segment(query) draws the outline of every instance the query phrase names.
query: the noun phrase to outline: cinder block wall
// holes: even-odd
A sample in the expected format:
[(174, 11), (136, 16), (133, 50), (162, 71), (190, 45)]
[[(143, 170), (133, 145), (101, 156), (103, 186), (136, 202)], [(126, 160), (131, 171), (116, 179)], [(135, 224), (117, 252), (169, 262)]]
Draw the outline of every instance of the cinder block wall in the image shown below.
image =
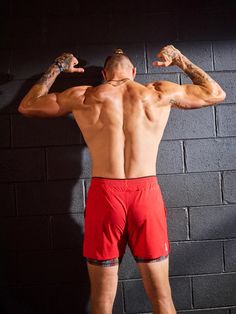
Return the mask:
[[(94, 4), (73, 0), (68, 3), (43, 1), (29, 4), (15, 1), (1, 1), (0, 16), (1, 31), (0, 52), (0, 138), (0, 314), (7, 314), (61, 314), (86, 314), (89, 308), (89, 281), (85, 261), (82, 254), (84, 207), (90, 182), (91, 160), (82, 135), (71, 115), (59, 118), (26, 118), (17, 112), (19, 101), (59, 54), (64, 51), (73, 52), (85, 66), (86, 74), (61, 74), (50, 91), (61, 91), (72, 86), (84, 84), (97, 85), (101, 80), (100, 70), (106, 56), (116, 47), (121, 47), (132, 57), (138, 68), (137, 81), (168, 80), (179, 83), (191, 82), (181, 70), (176, 67), (156, 69), (151, 66), (157, 52), (166, 44), (172, 43), (191, 60), (215, 78), (227, 93), (224, 103), (202, 109), (188, 110), (173, 109), (161, 143), (157, 166), (157, 173), (168, 211), (168, 227), (171, 244), (170, 267), (170, 280), (175, 305), (179, 313), (199, 313), (236, 314), (236, 103), (236, 9), (233, 3), (221, 1), (209, 1), (205, 4), (180, 1), (176, 4), (153, 1), (145, 2), (120, 2), (105, 1)], [(128, 247), (119, 272), (119, 282), (113, 313), (151, 313), (151, 306), (145, 294), (141, 278)]]

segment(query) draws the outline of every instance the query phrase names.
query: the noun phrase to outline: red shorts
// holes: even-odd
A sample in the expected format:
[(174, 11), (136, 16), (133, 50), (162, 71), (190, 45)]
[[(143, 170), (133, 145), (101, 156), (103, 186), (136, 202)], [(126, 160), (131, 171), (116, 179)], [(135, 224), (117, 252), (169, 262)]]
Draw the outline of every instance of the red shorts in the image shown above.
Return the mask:
[(84, 230), (83, 255), (89, 263), (104, 266), (111, 266), (120, 263), (125, 253), (127, 242), (136, 262), (149, 262), (158, 261), (168, 257), (170, 250), (170, 246), (168, 238), (166, 215), (166, 209), (158, 181), (156, 176), (146, 176), (142, 177), (125, 179), (118, 179), (99, 177), (92, 177), (86, 201), (84, 216)]

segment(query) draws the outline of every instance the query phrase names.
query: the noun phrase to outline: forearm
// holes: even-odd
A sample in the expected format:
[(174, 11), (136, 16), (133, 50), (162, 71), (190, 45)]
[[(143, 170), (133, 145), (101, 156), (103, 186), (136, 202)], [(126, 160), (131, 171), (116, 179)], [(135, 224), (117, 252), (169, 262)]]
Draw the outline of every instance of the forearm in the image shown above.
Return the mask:
[(192, 80), (193, 84), (201, 86), (210, 94), (213, 96), (218, 95), (218, 94), (223, 92), (222, 88), (220, 87), (218, 83), (209, 76), (206, 72), (196, 65), (191, 62), (187, 57), (182, 54), (180, 54), (176, 59), (175, 64), (183, 70), (189, 77)]
[(19, 107), (26, 108), (33, 105), (34, 103), (39, 97), (47, 95), (51, 87), (60, 73), (60, 69), (54, 62), (38, 81), (30, 90), (25, 96), (22, 100)]

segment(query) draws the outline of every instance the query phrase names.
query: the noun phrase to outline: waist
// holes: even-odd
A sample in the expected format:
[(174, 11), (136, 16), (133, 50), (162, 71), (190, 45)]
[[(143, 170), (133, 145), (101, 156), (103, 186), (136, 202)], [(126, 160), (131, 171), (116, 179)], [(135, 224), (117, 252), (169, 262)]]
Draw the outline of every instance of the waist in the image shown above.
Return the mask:
[(125, 189), (129, 188), (132, 190), (136, 190), (137, 188), (141, 188), (150, 187), (150, 185), (154, 185), (152, 184), (158, 185), (158, 179), (156, 175), (152, 175), (148, 176), (130, 178), (110, 178), (93, 176), (91, 179), (91, 186), (107, 186), (117, 188)]

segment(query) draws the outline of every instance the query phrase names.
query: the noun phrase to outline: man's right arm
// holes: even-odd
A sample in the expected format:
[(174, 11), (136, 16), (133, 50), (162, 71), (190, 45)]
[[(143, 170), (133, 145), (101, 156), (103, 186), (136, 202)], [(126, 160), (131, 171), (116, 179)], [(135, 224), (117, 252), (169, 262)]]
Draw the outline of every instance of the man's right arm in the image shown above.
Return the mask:
[(63, 71), (72, 73), (77, 72), (84, 72), (84, 68), (75, 68), (74, 66), (78, 64), (78, 60), (70, 53), (64, 53), (59, 57), (55, 61), (43, 75), (37, 83), (32, 87), (21, 101), (19, 106), (18, 111), (22, 114), (29, 117), (56, 117), (64, 115), (71, 112), (76, 109), (82, 104), (85, 97), (85, 92), (91, 86), (79, 86), (70, 88), (60, 93), (49, 93), (50, 88), (62, 70)]
[(170, 45), (163, 48), (157, 56), (163, 60), (161, 61), (156, 61), (152, 64), (158, 67), (163, 66), (177, 65), (189, 76), (193, 83), (194, 84), (183, 84), (181, 85), (167, 81), (162, 81), (154, 82), (153, 84), (156, 90), (160, 92), (160, 94), (165, 102), (167, 101), (168, 104), (175, 108), (188, 109), (195, 109), (212, 105), (222, 102), (225, 98), (226, 94), (219, 84), (214, 80), (204, 71), (200, 68), (194, 64), (177, 49), (171, 45)]

